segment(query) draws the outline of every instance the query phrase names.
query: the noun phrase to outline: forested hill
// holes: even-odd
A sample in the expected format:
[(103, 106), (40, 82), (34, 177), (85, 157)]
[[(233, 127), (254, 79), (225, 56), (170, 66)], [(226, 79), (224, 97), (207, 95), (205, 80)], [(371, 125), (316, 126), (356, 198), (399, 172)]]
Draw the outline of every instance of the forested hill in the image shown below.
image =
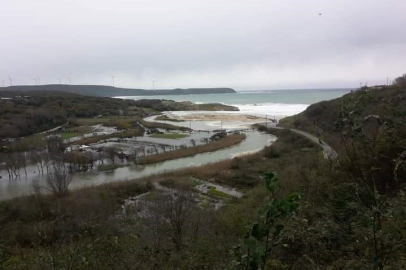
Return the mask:
[(283, 119), (280, 124), (287, 127), (293, 127), (310, 132), (331, 144), (338, 154), (341, 166), (347, 166), (346, 172), (356, 173), (357, 180), (361, 176), (368, 175), (370, 183), (374, 183), (374, 187), (383, 192), (390, 190), (395, 190), (406, 183), (406, 134), (406, 74), (396, 80), (397, 84), (389, 86), (364, 87), (335, 100), (321, 102), (310, 106), (303, 112), (295, 116)]
[(111, 97), (120, 96), (139, 96), (162, 95), (180, 95), (203, 94), (213, 94), (236, 93), (236, 91), (230, 88), (195, 88), (181, 89), (179, 88), (171, 90), (147, 90), (139, 89), (119, 88), (110, 86), (94, 85), (61, 85), (57, 84), (55, 85), (40, 85), (36, 86), (32, 85), (16, 86), (1, 88), (0, 87), (0, 91), (60, 91), (73, 93), (85, 95), (90, 96)]
[(378, 134), (384, 137), (395, 136), (399, 138), (399, 143), (404, 141), (406, 130), (404, 123), (406, 120), (406, 85), (402, 84), (396, 84), (398, 85), (386, 86), (364, 87), (360, 89), (336, 99), (317, 103), (310, 106), (303, 112), (297, 115), (285, 118), (280, 121), (280, 125), (293, 128), (304, 130), (317, 136), (321, 136), (339, 150), (342, 149), (343, 136), (377, 135)]

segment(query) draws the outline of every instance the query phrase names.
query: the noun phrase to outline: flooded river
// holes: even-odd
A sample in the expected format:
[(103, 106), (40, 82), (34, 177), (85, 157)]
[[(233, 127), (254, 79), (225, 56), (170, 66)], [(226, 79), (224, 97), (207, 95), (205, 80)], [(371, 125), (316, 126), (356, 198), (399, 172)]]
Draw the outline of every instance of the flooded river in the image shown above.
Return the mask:
[[(110, 172), (95, 172), (75, 173), (70, 187), (74, 189), (87, 186), (98, 185), (112, 182), (139, 178), (168, 171), (184, 168), (190, 166), (197, 166), (230, 158), (236, 155), (246, 152), (248, 153), (257, 150), (259, 150), (275, 141), (276, 137), (272, 135), (260, 133), (256, 131), (246, 132), (247, 137), (243, 142), (237, 145), (214, 152), (199, 154), (195, 156), (143, 166), (136, 165), (132, 165), (120, 168)], [(33, 182), (37, 181), (40, 186), (45, 186), (45, 177), (38, 174), (37, 166), (30, 166), (26, 168), (28, 174), (26, 178), (23, 171), (19, 179), (9, 180), (4, 171), (1, 173), (3, 177), (0, 181), (0, 200), (3, 200), (33, 193)]]

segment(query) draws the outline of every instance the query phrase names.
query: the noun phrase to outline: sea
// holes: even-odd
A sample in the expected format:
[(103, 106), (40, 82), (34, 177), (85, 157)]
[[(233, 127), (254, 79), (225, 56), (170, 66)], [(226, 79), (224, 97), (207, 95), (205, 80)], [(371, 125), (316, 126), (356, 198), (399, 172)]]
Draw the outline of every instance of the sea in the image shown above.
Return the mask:
[(322, 101), (334, 99), (342, 96), (354, 89), (346, 88), (344, 89), (319, 89), (283, 90), (237, 91), (237, 93), (225, 94), (182, 95), (148, 96), (132, 96), (118, 97), (116, 98), (132, 99), (136, 100), (141, 99), (162, 99), (178, 101), (189, 101), (197, 104), (212, 103), (220, 103), (235, 106), (239, 108), (239, 114), (251, 115), (272, 118), (280, 119), (284, 117), (294, 115), (304, 111), (310, 105)]

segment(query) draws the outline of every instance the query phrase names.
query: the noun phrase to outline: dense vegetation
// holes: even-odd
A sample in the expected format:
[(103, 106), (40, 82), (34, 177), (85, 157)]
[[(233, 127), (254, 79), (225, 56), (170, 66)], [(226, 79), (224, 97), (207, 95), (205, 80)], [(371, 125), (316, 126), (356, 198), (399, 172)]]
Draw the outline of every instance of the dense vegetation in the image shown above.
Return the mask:
[[(5, 91), (0, 91), (0, 140), (6, 138), (16, 138), (26, 136), (51, 129), (68, 122), (74, 125), (82, 123), (76, 118), (88, 118), (102, 116), (109, 121), (102, 121), (95, 119), (93, 125), (99, 123), (108, 124), (112, 120), (108, 116), (121, 116), (125, 117), (130, 116), (142, 122), (141, 118), (161, 111), (188, 110), (239, 110), (235, 107), (219, 104), (206, 104), (196, 105), (189, 102), (177, 102), (169, 100), (127, 100), (111, 98), (96, 97), (92, 97), (62, 92), (48, 91), (31, 91), (27, 92)], [(178, 128), (171, 125), (149, 123), (143, 122), (144, 125), (153, 128), (160, 128), (190, 130), (187, 128)]]
[(138, 96), (161, 95), (179, 95), (202, 94), (214, 94), (231, 93), (235, 93), (235, 90), (228, 88), (201, 88), (179, 89), (179, 88), (171, 90), (149, 90), (137, 89), (119, 88), (110, 86), (96, 85), (60, 85), (57, 84), (53, 85), (49, 85), (13, 86), (4, 88), (0, 88), (0, 90), (11, 91), (15, 92), (18, 91), (53, 91), (73, 93), (82, 95), (93, 96), (105, 97), (128, 96)]
[[(153, 269), (189, 269), (205, 265), (206, 270), (228, 267), (234, 258), (230, 253), (233, 245), (238, 244), (250, 219), (255, 219), (255, 210), (264, 198), (265, 193), (261, 185), (248, 192), (246, 197), (239, 199), (226, 199), (229, 205), (216, 211), (211, 206), (199, 207), (192, 202), (200, 196), (193, 188), (194, 184), (190, 177), (212, 181), (242, 188), (251, 188), (261, 183), (262, 172), (268, 168), (270, 159), (269, 149), (254, 156), (221, 162), (147, 178), (147, 179), (107, 185), (75, 191), (64, 197), (38, 195), (0, 202), (0, 221), (2, 232), (0, 240), (0, 266), (4, 269)], [(279, 141), (279, 147), (286, 146), (287, 155), (282, 153), (274, 164), (274, 169), (285, 167), (293, 169), (293, 165), (285, 166), (293, 158), (301, 159), (305, 155), (311, 159), (316, 150), (313, 144), (295, 135)], [(156, 180), (174, 189), (182, 195), (175, 197), (157, 190), (150, 182)], [(124, 215), (122, 208), (127, 198), (147, 192), (151, 191), (132, 207), (128, 205)], [(152, 205), (153, 207), (150, 213), (139, 220), (138, 215), (141, 205)], [(174, 217), (184, 221), (172, 227), (166, 223), (166, 218), (172, 210)], [(216, 201), (216, 195), (223, 196), (220, 191), (210, 193)], [(310, 148), (314, 150), (302, 152), (300, 148)]]
[[(281, 122), (286, 125), (307, 130), (332, 142), (338, 154), (337, 158), (325, 160), (321, 148), (302, 136), (287, 130), (261, 129), (277, 136), (278, 140), (271, 146), (256, 154), (153, 176), (140, 180), (74, 191), (64, 196), (34, 195), (0, 203), (0, 268), (7, 269), (240, 269), (312, 270), (317, 269), (341, 270), (370, 269), (386, 270), (406, 269), (406, 211), (405, 181), (406, 173), (405, 116), (406, 89), (401, 85), (363, 89), (335, 100), (314, 105), (298, 116)], [(245, 193), (241, 198), (230, 196), (212, 188), (205, 195), (198, 189), (199, 181), (206, 181), (204, 185), (215, 183), (237, 188)], [(223, 206), (216, 210), (219, 201)]]
[[(312, 105), (301, 114), (282, 120), (280, 125), (301, 129), (325, 138), (341, 156), (348, 156), (347, 160), (343, 160), (350, 171), (362, 174), (358, 159), (362, 159), (365, 166), (373, 171), (369, 173), (374, 180), (379, 190), (388, 190), (404, 183), (395, 181), (395, 177), (401, 179), (405, 176), (403, 171), (395, 171), (397, 164), (404, 154), (406, 143), (406, 87), (400, 83), (392, 86), (365, 87), (346, 95), (341, 98)], [(401, 82), (401, 79), (395, 80)]]
[(233, 106), (218, 103), (204, 104), (195, 104), (189, 101), (177, 102), (169, 100), (145, 99), (135, 101), (136, 106), (144, 108), (149, 108), (158, 111), (191, 111), (195, 110), (206, 111), (238, 111), (239, 109)]
[[(5, 269), (198, 269), (397, 269), (404, 269), (406, 218), (404, 208), (406, 199), (403, 193), (378, 193), (370, 189), (372, 183), (363, 183), (357, 171), (353, 172), (335, 160), (324, 160), (319, 147), (301, 136), (286, 130), (267, 130), (280, 138), (275, 143), (258, 154), (149, 177), (145, 179), (75, 191), (65, 197), (45, 196), (39, 194), (0, 203), (2, 237), (0, 241), (1, 258), (0, 265)], [(195, 191), (196, 179), (237, 187), (246, 192), (242, 198), (232, 198), (219, 191), (210, 192), (208, 200)], [(216, 211), (210, 202), (224, 199), (227, 204)], [(279, 182), (269, 181), (269, 175), (264, 177), (266, 171), (277, 172)], [(157, 189), (156, 181), (173, 191)], [(146, 192), (150, 192), (131, 201), (127, 198)], [(262, 215), (271, 210), (269, 215)]]
[(10, 99), (0, 99), (0, 139), (10, 137), (14, 138), (24, 136), (54, 128), (67, 122), (69, 118), (90, 117), (94, 117), (100, 115), (118, 115), (120, 109), (124, 114), (133, 103), (133, 101), (117, 99), (94, 97), (89, 97), (67, 93), (47, 92), (36, 92), (0, 92), (1, 97)]
[(280, 121), (280, 125), (282, 126), (300, 129), (306, 131), (315, 135), (323, 137), (337, 149), (343, 149), (342, 140), (342, 133), (347, 127), (339, 123), (345, 118), (349, 120), (358, 120), (363, 122), (375, 119), (379, 122), (386, 125), (391, 128), (394, 123), (396, 126), (396, 132), (402, 132), (402, 126), (398, 124), (403, 118), (405, 114), (406, 102), (406, 74), (395, 80), (395, 84), (390, 86), (366, 87), (361, 88), (334, 100), (320, 102), (309, 106), (304, 112), (294, 116), (285, 118)]

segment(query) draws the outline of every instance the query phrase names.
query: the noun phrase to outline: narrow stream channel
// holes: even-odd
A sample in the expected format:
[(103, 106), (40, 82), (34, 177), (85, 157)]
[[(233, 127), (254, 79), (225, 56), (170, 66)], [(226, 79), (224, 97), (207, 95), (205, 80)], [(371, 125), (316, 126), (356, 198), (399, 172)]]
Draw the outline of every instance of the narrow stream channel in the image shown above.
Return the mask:
[[(259, 150), (275, 141), (276, 137), (272, 135), (260, 133), (256, 131), (246, 132), (247, 137), (243, 142), (235, 146), (229, 147), (215, 152), (199, 154), (195, 156), (143, 166), (135, 165), (119, 168), (113, 171), (107, 172), (96, 172), (74, 173), (70, 188), (78, 188), (86, 186), (98, 185), (112, 182), (139, 178), (172, 170), (184, 168), (191, 166), (197, 166), (230, 158), (234, 155), (241, 153)], [(27, 169), (28, 176), (26, 178), (23, 171), (19, 179), (10, 180), (7, 178), (0, 179), (0, 200), (10, 199), (16, 197), (31, 194), (33, 191), (33, 182), (37, 181), (40, 186), (45, 186), (45, 177), (34, 173), (38, 169), (34, 166), (29, 166)]]

